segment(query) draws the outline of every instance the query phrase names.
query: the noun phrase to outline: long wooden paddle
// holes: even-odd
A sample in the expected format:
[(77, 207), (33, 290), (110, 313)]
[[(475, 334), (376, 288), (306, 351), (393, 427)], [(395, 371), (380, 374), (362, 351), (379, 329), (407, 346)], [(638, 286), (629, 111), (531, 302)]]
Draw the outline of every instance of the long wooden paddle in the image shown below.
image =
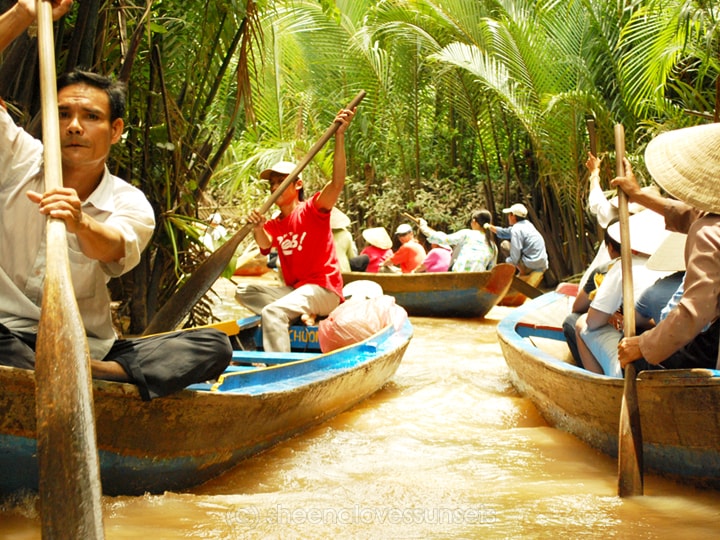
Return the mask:
[[(545, 293), (516, 275), (514, 275), (512, 280), (511, 289), (530, 298), (536, 298)], [(413, 221), (419, 226), (420, 222), (419, 219), (405, 212), (401, 214)]]
[[(43, 538), (72, 538), (95, 539), (104, 537), (102, 518), (100, 476), (93, 407), (89, 355), (84, 328), (73, 290), (69, 265), (66, 231), (64, 221), (48, 218), (46, 231), (47, 263), (36, 350), (36, 406), (40, 505)], [(45, 190), (62, 186), (62, 172), (56, 83), (52, 12), (51, 2), (44, 0), (36, 0), (41, 84)]]
[[(643, 495), (643, 452), (639, 408), (636, 384), (636, 369), (633, 362), (625, 366), (624, 385), (619, 424), (618, 473), (618, 496)], [(635, 318), (632, 267), (632, 254), (629, 225), (629, 216), (627, 195), (618, 188), (618, 203), (620, 234), (623, 296), (623, 324), (625, 337), (635, 336)], [(621, 124), (615, 125), (616, 171), (618, 176), (625, 176), (623, 161), (625, 147), (624, 142), (624, 129)]]
[[(179, 325), (192, 308), (205, 294), (220, 276), (230, 261), (240, 243), (252, 229), (252, 224), (246, 224), (203, 262), (172, 297), (158, 311), (152, 319), (145, 330), (144, 335), (153, 334), (173, 330)], [(334, 134), (340, 126), (339, 122), (334, 122), (313, 146), (278, 188), (273, 192), (259, 209), (260, 213), (266, 213), (289, 185), (294, 182), (305, 167)], [(346, 107), (351, 110), (358, 106), (367, 93), (362, 89)]]

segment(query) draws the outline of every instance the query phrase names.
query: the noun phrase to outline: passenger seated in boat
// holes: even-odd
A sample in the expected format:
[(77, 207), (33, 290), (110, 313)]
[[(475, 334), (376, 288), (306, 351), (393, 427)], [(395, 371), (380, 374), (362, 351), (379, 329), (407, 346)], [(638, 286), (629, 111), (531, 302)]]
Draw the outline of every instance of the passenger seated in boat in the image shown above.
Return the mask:
[(635, 302), (635, 308), (636, 326), (638, 334), (653, 327), (666, 316), (668, 308), (674, 296), (681, 296), (685, 272), (684, 253), (686, 235), (674, 232), (668, 236), (648, 260), (646, 266), (651, 270), (671, 273), (665, 277), (660, 279), (647, 289), (643, 293)]
[[(304, 200), (303, 182), (300, 176), (275, 200), (280, 212), (278, 216), (269, 220), (256, 209), (248, 217), (248, 222), (252, 224), (254, 238), (262, 253), (268, 254), (272, 247), (277, 247), (285, 285), (279, 287), (252, 283), (240, 285), (236, 291), (236, 300), (261, 317), (264, 350), (270, 352), (290, 352), (291, 346), (288, 327), (300, 317), (308, 324), (313, 324), (316, 316), (326, 316), (343, 301), (341, 273), (331, 231), (330, 214), (344, 188), (346, 169), (344, 134), (354, 115), (354, 111), (343, 109), (335, 117), (340, 126), (335, 133), (335, 143), (332, 179), (308, 201)], [(261, 172), (260, 178), (268, 181), (272, 191), (276, 190), (296, 167), (294, 163), (282, 161)]]
[(375, 227), (363, 230), (362, 236), (367, 244), (363, 249), (357, 259), (358, 271), (362, 271), (370, 273), (377, 273), (381, 269), (382, 263), (393, 255), (392, 248), (392, 240), (384, 227)]
[(420, 266), (413, 271), (413, 273), (440, 272), (447, 272), (450, 266), (452, 253), (449, 245), (445, 244), (432, 243), (431, 248)]
[(506, 257), (505, 262), (513, 264), (517, 267), (520, 275), (526, 275), (536, 272), (545, 272), (548, 268), (548, 258), (543, 237), (535, 227), (527, 218), (528, 210), (522, 203), (515, 203), (511, 207), (503, 209), (503, 213), (508, 215), (510, 227), (497, 227), (490, 225), (490, 229), (501, 241), (500, 252)]
[(563, 322), (563, 332), (569, 348), (576, 365), (581, 366), (583, 365), (577, 346), (576, 329), (577, 322), (581, 315), (587, 313), (600, 285), (609, 269), (616, 261), (620, 256), (620, 244), (608, 234), (607, 227), (604, 231), (604, 239), (602, 245), (606, 252), (605, 258), (607, 260), (601, 264), (596, 264), (595, 268), (590, 272), (589, 278), (581, 288), (579, 288), (573, 304), (571, 313), (567, 315)]
[[(578, 352), (584, 367), (591, 371), (615, 377), (623, 377), (616, 355), (617, 345), (622, 336), (622, 320), (616, 314), (622, 303), (622, 266), (616, 258), (599, 286), (586, 314), (579, 315), (576, 325), (576, 337)], [(663, 235), (662, 215), (646, 210), (631, 216), (630, 221), (634, 297), (638, 298), (646, 288), (668, 273), (652, 271), (645, 266), (648, 258), (655, 250), (667, 234)], [(614, 223), (608, 229), (608, 235), (619, 244), (620, 236), (619, 223)]]
[[(175, 392), (189, 384), (216, 378), (230, 362), (232, 352), (228, 337), (218, 330), (208, 329), (135, 339), (117, 339), (112, 323), (108, 281), (127, 272), (139, 263), (141, 254), (152, 236), (155, 223), (153, 209), (142, 192), (109, 172), (106, 162), (111, 146), (121, 139), (124, 127), (125, 89), (123, 84), (94, 73), (77, 70), (62, 75), (57, 82), (63, 187), (45, 192), (43, 169), (43, 144), (14, 123), (0, 99), (0, 204), (2, 213), (0, 256), (0, 365), (31, 369), (35, 368), (35, 351), (46, 267), (46, 225), (48, 216), (64, 220), (70, 252), (70, 274), (88, 341), (92, 377), (134, 383), (145, 400)], [(35, 0), (21, 0), (0, 16), (0, 43), (3, 48), (24, 31), (35, 18)], [(58, 17), (67, 10), (71, 2), (59, 1), (53, 3), (53, 16)]]
[[(600, 167), (603, 160), (588, 151), (588, 158), (586, 162), (586, 166), (589, 172), (589, 187), (587, 208), (590, 213), (595, 216), (599, 226), (604, 230), (614, 221), (618, 220), (618, 197), (608, 199), (600, 184)], [(583, 288), (594, 269), (609, 262), (607, 249), (604, 240), (599, 247), (595, 257), (582, 276), (579, 287)], [(634, 214), (645, 209), (642, 205), (631, 203), (628, 208), (630, 214)], [(655, 186), (645, 186), (642, 190), (649, 190), (659, 194), (659, 192)]]
[(334, 244), (340, 267), (342, 272), (347, 272), (360, 270), (361, 263), (357, 260), (358, 254), (357, 247), (351, 233), (348, 229), (351, 223), (350, 218), (336, 207), (333, 207), (330, 216), (330, 222)]
[(450, 268), (452, 272), (483, 272), (491, 269), (497, 263), (498, 250), (490, 230), (492, 222), (492, 214), (487, 210), (480, 210), (473, 212), (470, 221), (470, 228), (462, 229), (450, 234), (435, 230), (429, 227), (425, 219), (419, 219), (420, 230), (430, 243), (445, 243), (451, 246), (453, 250)]
[(399, 267), (400, 273), (409, 273), (413, 271), (422, 263), (426, 256), (425, 248), (415, 239), (412, 227), (408, 224), (403, 223), (397, 227), (395, 234), (400, 243), (400, 247), (394, 252), (392, 256), (384, 261), (381, 266), (381, 271), (396, 271)]
[(646, 165), (654, 180), (676, 200), (641, 192), (629, 162), (624, 161), (625, 176), (614, 179), (612, 184), (623, 189), (630, 199), (663, 214), (668, 230), (688, 233), (684, 252), (686, 269), (682, 294), (678, 302), (656, 326), (637, 336), (622, 339), (618, 346), (619, 363), (623, 368), (630, 362), (636, 362), (637, 369), (688, 368), (692, 367), (718, 368), (718, 340), (720, 336), (720, 306), (718, 302), (720, 287), (720, 263), (718, 257), (720, 242), (720, 192), (717, 188), (717, 180), (720, 176), (720, 124), (707, 124), (664, 133), (649, 142), (645, 155)]

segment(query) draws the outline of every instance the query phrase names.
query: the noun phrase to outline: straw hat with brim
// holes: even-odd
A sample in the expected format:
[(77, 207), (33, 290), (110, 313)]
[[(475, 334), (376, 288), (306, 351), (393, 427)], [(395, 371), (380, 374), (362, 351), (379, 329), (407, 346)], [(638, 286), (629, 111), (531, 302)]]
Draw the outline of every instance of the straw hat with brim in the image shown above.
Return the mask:
[[(628, 210), (630, 214), (634, 214), (646, 209), (645, 207), (637, 203), (629, 202), (628, 205)], [(660, 195), (659, 189), (654, 185), (649, 186), (645, 186), (641, 188), (641, 191), (650, 194)], [(619, 198), (616, 196), (610, 199), (609, 201), (612, 206), (617, 209), (619, 205)]]
[(341, 211), (334, 206), (331, 211), (330, 218), (330, 225), (332, 229), (340, 229), (350, 227), (351, 221), (349, 217)]
[[(281, 161), (276, 163), (271, 167), (262, 171), (260, 174), (260, 179), (268, 180), (273, 172), (279, 174), (288, 175), (296, 168), (296, 164), (292, 162), (285, 161)], [(300, 179), (300, 174), (298, 174), (297, 178)]]
[(717, 186), (720, 175), (720, 122), (675, 130), (661, 134), (648, 144), (645, 155), (645, 159), (648, 170), (656, 182), (671, 195), (700, 210), (712, 213), (720, 213), (720, 191)]
[(390, 249), (392, 246), (392, 241), (384, 227), (373, 228), (365, 229), (362, 233), (363, 238), (371, 245), (381, 249)]
[[(653, 254), (670, 233), (665, 228), (665, 222), (663, 216), (651, 210), (644, 210), (630, 216), (629, 220), (630, 242), (632, 251), (649, 256)], [(608, 233), (615, 241), (620, 242), (620, 231), (619, 222), (615, 222), (608, 227)]]
[(651, 256), (646, 263), (647, 268), (654, 271), (671, 272), (686, 271), (685, 260), (685, 246), (687, 235), (679, 232), (671, 232)]

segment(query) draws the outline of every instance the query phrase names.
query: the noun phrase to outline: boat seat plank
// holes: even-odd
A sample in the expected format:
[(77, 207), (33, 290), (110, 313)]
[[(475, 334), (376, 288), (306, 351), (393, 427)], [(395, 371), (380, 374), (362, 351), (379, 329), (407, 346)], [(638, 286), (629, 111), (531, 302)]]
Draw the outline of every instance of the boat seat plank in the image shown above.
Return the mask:
[(261, 318), (259, 315), (250, 315), (252, 316), (245, 317), (237, 320), (236, 323), (238, 327), (239, 331), (241, 331), (256, 327), (260, 324)]

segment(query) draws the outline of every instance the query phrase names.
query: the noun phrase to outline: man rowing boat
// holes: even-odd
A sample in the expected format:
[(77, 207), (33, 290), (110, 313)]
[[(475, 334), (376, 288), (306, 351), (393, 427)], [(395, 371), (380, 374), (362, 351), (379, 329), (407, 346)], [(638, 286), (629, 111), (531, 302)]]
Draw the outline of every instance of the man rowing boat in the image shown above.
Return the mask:
[[(124, 129), (125, 89), (123, 84), (93, 73), (76, 70), (57, 78), (63, 187), (46, 192), (44, 188), (43, 144), (15, 124), (0, 99), (0, 117), (0, 298), (0, 364), (29, 369), (34, 368), (36, 344), (46, 266), (46, 223), (48, 217), (64, 220), (68, 236), (70, 271), (75, 295), (88, 339), (93, 377), (110, 380), (133, 382), (146, 400), (176, 391), (189, 384), (216, 378), (229, 363), (232, 352), (227, 336), (212, 328), (137, 339), (118, 339), (112, 324), (107, 282), (136, 266), (153, 233), (155, 222), (153, 210), (142, 192), (109, 172), (106, 163), (112, 145), (120, 140)], [(27, 28), (36, 16), (34, 0), (20, 0), (0, 16), (0, 52)], [(53, 0), (53, 17), (58, 18), (70, 9), (72, 0)]]

